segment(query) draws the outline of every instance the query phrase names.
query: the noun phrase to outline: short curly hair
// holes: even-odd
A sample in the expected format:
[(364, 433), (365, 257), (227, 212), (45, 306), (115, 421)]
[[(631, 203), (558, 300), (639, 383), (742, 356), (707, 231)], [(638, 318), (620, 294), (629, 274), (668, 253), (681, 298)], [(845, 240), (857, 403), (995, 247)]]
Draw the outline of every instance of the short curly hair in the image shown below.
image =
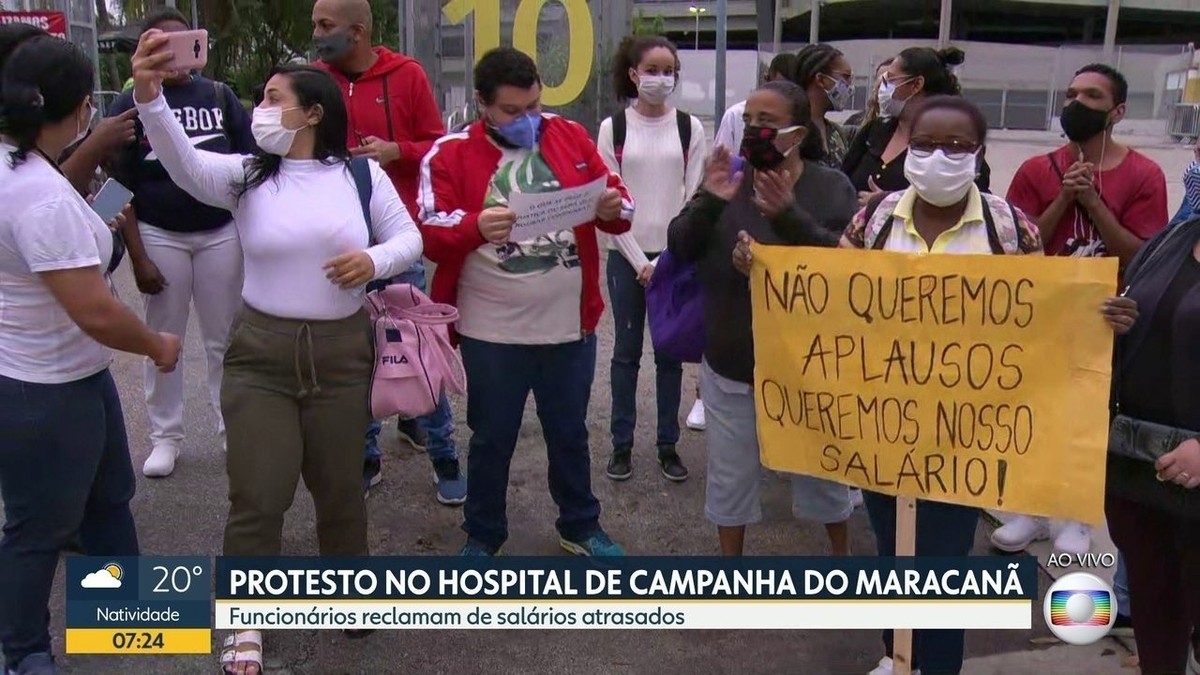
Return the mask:
[(530, 56), (514, 48), (508, 47), (500, 47), (491, 50), (484, 54), (475, 67), (474, 72), (474, 85), (484, 104), (489, 105), (494, 102), (496, 93), (501, 86), (511, 86), (526, 90), (537, 84), (541, 85), (541, 79), (535, 62)]

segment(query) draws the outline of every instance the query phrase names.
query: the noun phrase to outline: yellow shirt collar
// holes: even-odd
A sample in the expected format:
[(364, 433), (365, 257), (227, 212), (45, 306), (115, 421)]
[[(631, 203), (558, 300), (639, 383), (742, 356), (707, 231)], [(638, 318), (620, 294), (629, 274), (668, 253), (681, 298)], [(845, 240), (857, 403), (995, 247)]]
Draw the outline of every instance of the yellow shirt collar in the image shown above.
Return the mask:
[[(969, 190), (967, 206), (959, 222), (947, 232), (956, 230), (965, 224), (984, 221), (982, 197), (977, 187), (973, 183)], [(909, 187), (905, 191), (893, 211), (894, 216), (903, 220), (907, 229), (916, 234), (911, 224), (913, 219), (913, 211), (917, 195), (915, 188)]]

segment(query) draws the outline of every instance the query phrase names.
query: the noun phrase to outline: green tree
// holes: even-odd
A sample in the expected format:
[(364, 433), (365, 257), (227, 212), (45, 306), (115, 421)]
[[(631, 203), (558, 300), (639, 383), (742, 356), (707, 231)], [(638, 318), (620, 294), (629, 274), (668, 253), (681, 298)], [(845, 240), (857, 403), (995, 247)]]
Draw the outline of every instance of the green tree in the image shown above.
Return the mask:
[[(244, 97), (263, 82), (273, 67), (297, 58), (306, 58), (310, 52), (312, 0), (179, 0), (178, 7), (185, 15), (190, 15), (192, 2), (196, 1), (200, 26), (208, 30), (212, 42), (206, 74), (215, 79), (229, 83)], [(372, 0), (375, 42), (395, 49), (398, 43), (399, 23), (397, 3), (387, 0)], [(150, 11), (164, 5), (163, 0), (123, 0), (119, 5), (120, 13), (111, 20), (119, 18), (124, 25), (135, 24)], [(98, 6), (106, 0), (96, 0)]]
[(661, 35), (665, 34), (665, 19), (660, 13), (651, 18), (646, 17), (644, 10), (639, 9), (633, 22), (632, 31), (634, 35)]

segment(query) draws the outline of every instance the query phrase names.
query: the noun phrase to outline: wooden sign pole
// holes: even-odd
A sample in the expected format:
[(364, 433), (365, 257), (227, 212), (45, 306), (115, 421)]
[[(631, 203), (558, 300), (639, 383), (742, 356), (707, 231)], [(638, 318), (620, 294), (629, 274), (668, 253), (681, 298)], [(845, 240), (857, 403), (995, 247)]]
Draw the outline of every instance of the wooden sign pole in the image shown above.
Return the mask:
[[(896, 500), (896, 527), (895, 556), (900, 557), (914, 557), (916, 540), (916, 498), (899, 496)], [(912, 675), (912, 645), (913, 631), (909, 628), (893, 630), (893, 675)]]

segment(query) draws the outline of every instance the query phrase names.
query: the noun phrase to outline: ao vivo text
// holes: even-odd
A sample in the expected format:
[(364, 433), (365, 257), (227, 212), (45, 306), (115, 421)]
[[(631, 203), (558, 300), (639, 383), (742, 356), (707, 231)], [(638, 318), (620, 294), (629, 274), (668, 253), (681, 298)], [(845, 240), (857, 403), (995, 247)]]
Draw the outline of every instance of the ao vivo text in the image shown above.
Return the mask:
[(1047, 567), (1066, 568), (1076, 566), (1087, 568), (1114, 568), (1117, 562), (1116, 557), (1113, 553), (1103, 552), (1105, 553), (1088, 553), (1084, 554), (1052, 553), (1048, 556)]

